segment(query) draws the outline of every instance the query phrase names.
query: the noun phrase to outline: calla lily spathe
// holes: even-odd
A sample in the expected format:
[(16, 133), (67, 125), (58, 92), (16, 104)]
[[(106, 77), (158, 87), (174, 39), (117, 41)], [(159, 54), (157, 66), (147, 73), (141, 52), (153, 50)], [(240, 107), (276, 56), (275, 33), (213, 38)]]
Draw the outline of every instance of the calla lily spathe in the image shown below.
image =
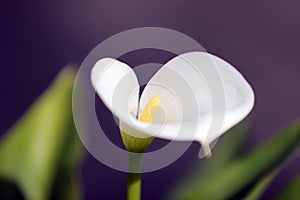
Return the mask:
[[(182, 141), (197, 141), (206, 145), (211, 143), (229, 129), (246, 117), (252, 109), (254, 105), (254, 93), (251, 87), (245, 79), (232, 65), (220, 58), (211, 54), (204, 52), (189, 52), (180, 55), (172, 59), (161, 67), (148, 83), (139, 100), (139, 86), (137, 77), (131, 67), (124, 63), (112, 58), (101, 58), (93, 67), (91, 73), (91, 82), (97, 93), (103, 102), (122, 123), (122, 128), (128, 133), (140, 137), (146, 137), (153, 136), (164, 139)], [(137, 120), (137, 116), (141, 114), (147, 104), (153, 97), (159, 97), (162, 112), (155, 117), (155, 121), (150, 125)], [(207, 84), (207, 79), (212, 83), (221, 81), (222, 90), (220, 90), (220, 98), (216, 95), (212, 97), (210, 89)], [(219, 130), (212, 133), (209, 131), (211, 126), (213, 114), (222, 116), (222, 123)], [(211, 67), (214, 67), (216, 73), (209, 73)]]

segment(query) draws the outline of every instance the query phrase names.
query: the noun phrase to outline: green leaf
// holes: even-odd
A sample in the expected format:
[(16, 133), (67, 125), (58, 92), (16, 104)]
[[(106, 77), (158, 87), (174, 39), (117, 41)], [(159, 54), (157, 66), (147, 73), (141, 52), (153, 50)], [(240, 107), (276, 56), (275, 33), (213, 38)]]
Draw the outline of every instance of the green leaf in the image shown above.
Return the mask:
[[(276, 173), (276, 169), (280, 168), (290, 155), (296, 150), (300, 143), (300, 123), (298, 122), (289, 128), (283, 131), (267, 142), (259, 147), (248, 155), (241, 158), (221, 167), (216, 171), (208, 176), (202, 176), (198, 182), (197, 180), (197, 185), (189, 186), (193, 188), (187, 192), (177, 191), (175, 195), (172, 196), (173, 199), (183, 199), (187, 200), (200, 199), (212, 199), (216, 200), (220, 199), (240, 199), (248, 197), (251, 198), (251, 191), (257, 193), (252, 196), (258, 198), (264, 189), (264, 186), (268, 185), (272, 178)], [(195, 176), (194, 179), (199, 179), (199, 176)]]
[(283, 194), (280, 194), (277, 200), (298, 200), (300, 199), (300, 195), (299, 191), (300, 187), (300, 175), (298, 175), (285, 189), (282, 193)]
[[(35, 102), (24, 115), (5, 135), (1, 140), (0, 149), (0, 179), (14, 183), (20, 190), (24, 197), (31, 200), (46, 200), (53, 196), (53, 192), (58, 190), (56, 186), (58, 178), (67, 182), (60, 190), (67, 192), (69, 188), (75, 195), (78, 190), (77, 181), (74, 177), (78, 163), (82, 156), (82, 148), (74, 127), (71, 108), (72, 102), (72, 91), (75, 75), (74, 70), (66, 67), (59, 75), (54, 82)], [(5, 191), (0, 191), (0, 193), (5, 193)]]
[(240, 152), (243, 151), (243, 146), (245, 142), (247, 133), (249, 132), (249, 126), (248, 122), (243, 122), (232, 129), (226, 134), (220, 138), (213, 150), (211, 158), (207, 159), (203, 159), (199, 160), (195, 166), (193, 166), (190, 173), (176, 186), (174, 190), (172, 190), (167, 199), (173, 200), (174, 199), (183, 199), (189, 196), (195, 195), (195, 197), (199, 195), (197, 191), (198, 191), (198, 185), (201, 185), (205, 179), (209, 179), (213, 174), (221, 170), (226, 166), (232, 161), (236, 159)]
[(244, 200), (256, 200), (260, 198), (263, 193), (271, 183), (272, 181), (275, 177), (279, 171), (279, 168), (271, 171), (271, 173), (270, 173), (265, 176), (253, 186), (251, 190), (243, 199)]

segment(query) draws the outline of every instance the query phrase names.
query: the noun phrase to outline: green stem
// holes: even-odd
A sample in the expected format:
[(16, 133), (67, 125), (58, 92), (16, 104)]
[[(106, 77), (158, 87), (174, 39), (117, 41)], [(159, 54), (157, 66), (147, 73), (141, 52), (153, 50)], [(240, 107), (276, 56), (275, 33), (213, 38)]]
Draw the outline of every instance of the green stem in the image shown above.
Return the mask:
[(142, 154), (139, 154), (129, 153), (129, 168), (127, 186), (127, 200), (140, 200), (141, 198), (141, 172), (141, 166)]
[(127, 185), (128, 183), (127, 192), (127, 200), (140, 200), (141, 192), (141, 173), (128, 173), (128, 180)]

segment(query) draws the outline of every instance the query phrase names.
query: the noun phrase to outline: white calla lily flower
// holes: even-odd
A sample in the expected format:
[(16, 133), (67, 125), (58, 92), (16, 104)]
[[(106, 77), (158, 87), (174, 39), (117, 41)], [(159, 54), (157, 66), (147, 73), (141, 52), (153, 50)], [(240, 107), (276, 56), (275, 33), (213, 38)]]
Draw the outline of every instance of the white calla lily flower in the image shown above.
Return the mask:
[[(121, 122), (121, 128), (124, 132), (136, 137), (156, 137), (170, 140), (185, 141), (198, 141), (206, 147), (229, 129), (238, 123), (246, 117), (252, 109), (254, 105), (254, 93), (251, 87), (241, 74), (230, 64), (220, 58), (205, 52), (187, 52), (172, 59), (161, 67), (148, 83), (139, 100), (139, 86), (137, 78), (131, 67), (115, 59), (109, 58), (100, 59), (93, 67), (91, 74), (91, 82), (97, 93), (105, 104)], [(214, 116), (218, 118), (217, 122), (220, 122), (218, 129), (211, 131), (211, 127), (215, 125)], [(219, 84), (217, 91), (212, 92), (210, 87)], [(155, 107), (159, 107), (158, 111), (152, 112), (151, 109)]]

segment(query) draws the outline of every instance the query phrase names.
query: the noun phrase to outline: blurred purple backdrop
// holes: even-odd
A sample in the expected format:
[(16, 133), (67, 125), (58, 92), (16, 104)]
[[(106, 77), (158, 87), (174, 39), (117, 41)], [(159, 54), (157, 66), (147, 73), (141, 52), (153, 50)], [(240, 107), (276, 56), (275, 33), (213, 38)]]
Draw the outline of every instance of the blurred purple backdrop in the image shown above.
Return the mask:
[[(237, 0), (219, 1), (190, 1), (168, 0), (163, 2), (145, 1), (118, 2), (97, 0), (65, 0), (55, 1), (33, 0), (14, 3), (10, 1), (2, 2), (0, 16), (1, 29), (0, 36), (0, 72), (1, 76), (0, 83), (1, 97), (0, 134), (4, 133), (25, 111), (32, 102), (48, 85), (60, 69), (68, 63), (75, 63), (80, 64), (85, 57), (98, 43), (115, 34), (128, 29), (147, 26), (153, 26), (169, 28), (185, 33), (199, 42), (206, 50), (227, 60), (236, 66), (245, 76), (252, 85), (256, 94), (256, 105), (253, 112), (254, 128), (254, 134), (249, 136), (251, 148), (271, 137), (276, 131), (296, 119), (300, 117), (300, 61), (299, 57), (300, 47), (300, 2), (291, 0), (279, 1), (241, 1)], [(88, 155), (82, 171), (86, 199), (119, 199), (124, 198), (126, 191), (125, 185), (127, 175), (104, 166), (92, 157)], [(184, 156), (170, 166), (162, 170), (144, 175), (143, 199), (162, 199), (169, 188), (187, 172), (189, 163), (197, 159), (198, 146), (192, 146)], [(269, 199), (275, 196), (278, 188), (282, 188), (295, 173), (299, 173), (300, 165), (299, 155), (276, 179), (262, 199)]]

